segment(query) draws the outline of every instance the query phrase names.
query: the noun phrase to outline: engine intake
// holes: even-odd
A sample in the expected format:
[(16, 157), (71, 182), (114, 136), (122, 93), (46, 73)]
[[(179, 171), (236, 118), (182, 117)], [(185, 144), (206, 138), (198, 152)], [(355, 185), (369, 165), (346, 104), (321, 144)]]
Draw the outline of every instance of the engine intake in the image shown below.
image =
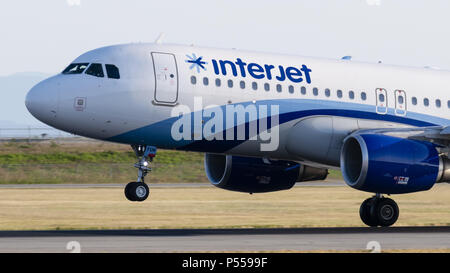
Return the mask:
[(320, 169), (302, 165), (295, 162), (276, 160), (267, 160), (260, 158), (255, 158), (215, 154), (205, 154), (205, 169), (208, 178), (213, 185), (227, 190), (251, 193), (269, 192), (289, 189), (293, 187), (296, 182), (319, 180), (324, 180), (327, 176), (329, 172), (325, 169)]
[(391, 136), (374, 134), (362, 134), (358, 135), (351, 135), (345, 139), (341, 152), (341, 169), (344, 179), (348, 185), (356, 189), (369, 192), (392, 194), (408, 193), (427, 190), (431, 188), (436, 182), (441, 182), (448, 181), (450, 177), (449, 169), (450, 165), (448, 159), (440, 156), (434, 144), (428, 142), (401, 138)]

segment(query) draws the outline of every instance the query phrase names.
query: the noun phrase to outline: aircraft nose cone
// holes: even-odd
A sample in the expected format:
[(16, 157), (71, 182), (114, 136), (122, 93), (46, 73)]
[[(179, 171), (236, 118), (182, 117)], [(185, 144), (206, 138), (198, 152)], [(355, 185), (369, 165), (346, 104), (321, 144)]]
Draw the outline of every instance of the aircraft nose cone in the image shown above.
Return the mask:
[(25, 104), (29, 112), (36, 118), (41, 121), (50, 125), (55, 120), (57, 112), (58, 96), (57, 86), (50, 78), (39, 83), (30, 90), (27, 95), (25, 99)]

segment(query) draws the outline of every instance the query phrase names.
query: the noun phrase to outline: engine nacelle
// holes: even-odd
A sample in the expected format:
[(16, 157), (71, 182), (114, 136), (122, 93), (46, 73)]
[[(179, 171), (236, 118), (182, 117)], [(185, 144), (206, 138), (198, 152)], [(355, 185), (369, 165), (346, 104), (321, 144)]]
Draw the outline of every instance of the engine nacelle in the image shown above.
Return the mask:
[(276, 160), (267, 160), (260, 158), (256, 158), (235, 156), (214, 154), (205, 154), (205, 169), (208, 178), (213, 185), (227, 190), (251, 193), (269, 192), (289, 189), (293, 187), (296, 182), (319, 180), (324, 180), (327, 176), (329, 172), (325, 169), (320, 169), (302, 165), (295, 162)]
[(409, 193), (428, 190), (437, 182), (448, 181), (449, 177), (448, 173), (449, 163), (448, 159), (441, 157), (438, 152), (435, 145), (429, 142), (407, 139), (384, 135), (372, 134), (361, 134), (359, 135), (352, 135), (346, 138), (341, 153), (341, 168), (343, 176), (347, 184), (356, 189), (369, 192), (391, 194)]

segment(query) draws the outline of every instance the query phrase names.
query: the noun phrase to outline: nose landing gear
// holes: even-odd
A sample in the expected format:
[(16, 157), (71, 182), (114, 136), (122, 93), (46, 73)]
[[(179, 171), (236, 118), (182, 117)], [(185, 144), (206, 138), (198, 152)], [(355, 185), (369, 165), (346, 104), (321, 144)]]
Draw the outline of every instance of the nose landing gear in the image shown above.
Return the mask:
[(372, 227), (381, 226), (385, 227), (393, 225), (397, 220), (399, 216), (399, 210), (398, 206), (395, 201), (389, 198), (385, 198), (378, 194), (371, 198), (365, 200), (362, 204), (360, 208), (360, 216), (362, 221), (367, 225)]
[(156, 155), (156, 147), (145, 145), (131, 145), (139, 161), (133, 165), (138, 169), (138, 178), (136, 182), (131, 182), (127, 184), (124, 191), (127, 199), (131, 201), (136, 201), (141, 202), (147, 199), (149, 195), (149, 187), (145, 184), (144, 179), (147, 174), (151, 169), (149, 166), (150, 163)]

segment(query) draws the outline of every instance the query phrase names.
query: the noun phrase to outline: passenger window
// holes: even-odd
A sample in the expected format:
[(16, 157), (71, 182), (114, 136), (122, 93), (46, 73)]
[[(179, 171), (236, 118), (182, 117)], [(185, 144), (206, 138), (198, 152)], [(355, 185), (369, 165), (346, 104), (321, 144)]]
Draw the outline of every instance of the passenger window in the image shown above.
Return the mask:
[(367, 96), (365, 92), (362, 92), (361, 94), (361, 98), (364, 102), (367, 98)]
[(440, 108), (441, 106), (441, 102), (438, 98), (435, 102), (436, 103), (436, 107)]
[(258, 88), (258, 86), (256, 82), (252, 82), (252, 88), (253, 90), (257, 90)]
[(289, 84), (288, 91), (289, 93), (293, 94), (294, 92), (294, 86), (290, 85)]
[(277, 84), (276, 87), (277, 92), (282, 92), (282, 88), (281, 84)]
[(318, 96), (318, 88), (314, 87), (316, 88), (313, 88), (313, 94), (314, 96)]
[(306, 87), (302, 86), (301, 89), (301, 93), (302, 95), (306, 95), (306, 90), (307, 92)]
[(191, 84), (195, 85), (197, 81), (196, 82), (196, 77), (195, 76), (191, 76)]
[(203, 80), (203, 84), (206, 86), (210, 85), (209, 84), (209, 79), (206, 77), (204, 77)]
[(412, 97), (412, 103), (413, 105), (417, 105), (417, 98), (416, 97)]
[(216, 86), (219, 87), (221, 86), (221, 80), (217, 78), (215, 81)]
[(265, 83), (264, 85), (264, 89), (267, 91), (270, 91), (270, 84), (269, 83)]
[(425, 106), (429, 106), (429, 99), (427, 98), (424, 99), (424, 104)]
[(104, 77), (104, 74), (103, 69), (101, 64), (97, 63), (92, 63), (86, 71), (85, 73), (89, 75), (91, 75), (97, 77)]
[(62, 73), (63, 74), (81, 74), (86, 69), (89, 64), (90, 63), (72, 63), (74, 64), (70, 64)]
[(228, 80), (228, 87), (231, 88), (233, 87), (233, 81), (232, 80)]
[(342, 90), (337, 90), (337, 96), (338, 98), (342, 98), (343, 95)]
[(110, 64), (106, 64), (105, 66), (108, 77), (109, 78), (116, 79), (120, 79), (120, 75), (118, 67), (117, 67), (114, 65)]
[(330, 89), (326, 88), (328, 89), (325, 89), (325, 93), (326, 97), (330, 97), (331, 96), (331, 92)]
[(355, 98), (354, 91), (349, 91), (349, 98), (352, 100)]
[(240, 81), (240, 87), (241, 89), (245, 89), (245, 82), (244, 81)]
[(448, 107), (449, 109), (450, 107), (450, 99), (447, 103)]

